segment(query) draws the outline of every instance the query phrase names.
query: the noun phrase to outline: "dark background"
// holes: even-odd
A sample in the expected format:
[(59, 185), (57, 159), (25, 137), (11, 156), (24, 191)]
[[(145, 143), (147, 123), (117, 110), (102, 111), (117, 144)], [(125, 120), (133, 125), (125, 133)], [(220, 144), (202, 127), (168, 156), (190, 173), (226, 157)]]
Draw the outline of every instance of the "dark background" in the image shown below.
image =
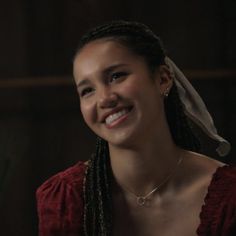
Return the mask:
[[(147, 24), (162, 38), (171, 58), (183, 69), (204, 99), (215, 120), (219, 132), (231, 142), (233, 147), (230, 155), (222, 160), (228, 163), (236, 162), (236, 127), (235, 123), (236, 113), (236, 98), (235, 94), (236, 82), (236, 0), (198, 0), (162, 1), (154, 0), (150, 1), (100, 0), (39, 0), (9, 0), (1, 2), (0, 13), (0, 27), (1, 31), (0, 44), (0, 236), (30, 236), (37, 235), (37, 219), (35, 201), (35, 190), (42, 182), (55, 173), (75, 163), (79, 160), (87, 160), (94, 147), (94, 137), (83, 123), (79, 109), (79, 102), (71, 76), (72, 59), (79, 37), (89, 28), (109, 20), (120, 19), (140, 21)], [(205, 139), (207, 145), (203, 152), (217, 158), (213, 150), (214, 144)]]

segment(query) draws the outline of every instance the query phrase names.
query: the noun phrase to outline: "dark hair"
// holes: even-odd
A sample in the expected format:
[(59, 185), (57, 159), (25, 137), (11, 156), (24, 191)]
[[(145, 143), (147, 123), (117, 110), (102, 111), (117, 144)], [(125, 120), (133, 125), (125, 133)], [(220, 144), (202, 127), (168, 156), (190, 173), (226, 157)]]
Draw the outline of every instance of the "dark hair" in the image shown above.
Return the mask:
[(113, 21), (113, 22), (99, 26), (93, 29), (83, 36), (81, 39), (77, 49), (77, 54), (81, 48), (88, 43), (97, 39), (105, 39), (119, 42), (131, 50), (136, 54), (143, 57), (146, 61), (150, 69), (155, 69), (159, 64), (164, 64), (165, 52), (164, 48), (160, 39), (160, 38), (155, 35), (146, 25), (139, 23), (135, 22), (119, 21)]
[[(107, 236), (112, 234), (112, 198), (111, 187), (112, 175), (111, 171), (108, 146), (107, 142), (98, 137), (96, 151), (90, 160), (90, 163), (86, 175), (84, 189), (84, 233), (86, 236), (97, 235)], [(145, 25), (137, 22), (116, 21), (99, 26), (93, 29), (83, 36), (77, 49), (77, 53), (89, 42), (99, 39), (106, 39), (116, 41), (124, 45), (138, 55), (142, 56), (151, 70), (156, 69), (159, 65), (164, 64), (165, 52), (160, 39)], [(182, 104), (180, 100), (176, 86), (174, 84), (171, 89), (168, 97), (165, 101), (165, 110), (168, 123), (174, 142), (182, 148), (194, 151), (199, 151), (201, 145), (192, 130), (188, 119), (184, 113)]]

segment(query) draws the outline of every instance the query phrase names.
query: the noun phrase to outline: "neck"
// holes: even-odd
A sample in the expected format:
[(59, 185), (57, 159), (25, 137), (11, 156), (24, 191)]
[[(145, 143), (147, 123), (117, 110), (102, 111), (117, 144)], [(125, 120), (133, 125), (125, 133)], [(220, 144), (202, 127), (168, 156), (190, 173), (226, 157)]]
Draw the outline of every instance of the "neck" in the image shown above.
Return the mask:
[(171, 173), (175, 168), (179, 161), (181, 155), (181, 151), (173, 142), (171, 138), (163, 138), (162, 136), (161, 142), (157, 142), (156, 139), (148, 139), (151, 140), (155, 140), (155, 142), (150, 143), (142, 143), (142, 145), (138, 145), (134, 148), (123, 148), (109, 145), (110, 154), (112, 171), (115, 179), (120, 186), (130, 190), (137, 195), (145, 195), (155, 188), (157, 186), (163, 182)]

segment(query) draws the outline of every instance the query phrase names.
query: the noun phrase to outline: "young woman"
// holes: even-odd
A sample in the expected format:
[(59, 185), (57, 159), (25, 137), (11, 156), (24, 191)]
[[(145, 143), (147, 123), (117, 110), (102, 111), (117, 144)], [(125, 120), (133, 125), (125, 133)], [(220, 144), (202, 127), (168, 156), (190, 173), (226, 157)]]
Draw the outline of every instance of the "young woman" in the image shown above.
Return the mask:
[(190, 120), (200, 127), (208, 136), (219, 142), (218, 152), (221, 156), (227, 154), (230, 148), (229, 143), (218, 135), (210, 115), (200, 97), (174, 63), (166, 56), (159, 38), (143, 24), (133, 22), (117, 21), (94, 28), (82, 38), (74, 60), (74, 76), (80, 99), (80, 107), (84, 120), (94, 133), (98, 136), (96, 152), (87, 163), (79, 162), (74, 166), (54, 176), (47, 181), (38, 189), (37, 193), (39, 220), (39, 232), (40, 236), (79, 235), (102, 235), (170, 236), (219, 235), (223, 236), (236, 235), (236, 169), (200, 154), (200, 143), (190, 125)]

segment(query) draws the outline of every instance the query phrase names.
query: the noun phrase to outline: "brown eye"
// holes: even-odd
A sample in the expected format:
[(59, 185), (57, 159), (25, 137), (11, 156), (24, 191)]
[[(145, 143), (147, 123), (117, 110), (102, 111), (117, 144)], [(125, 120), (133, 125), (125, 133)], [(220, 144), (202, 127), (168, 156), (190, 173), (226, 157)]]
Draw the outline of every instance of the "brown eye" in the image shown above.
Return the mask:
[(92, 88), (85, 88), (80, 92), (80, 96), (83, 97), (87, 95), (88, 95), (93, 92), (94, 89)]
[(111, 83), (121, 78), (123, 78), (123, 77), (128, 75), (128, 73), (124, 72), (117, 72), (112, 74), (110, 79), (109, 82)]

